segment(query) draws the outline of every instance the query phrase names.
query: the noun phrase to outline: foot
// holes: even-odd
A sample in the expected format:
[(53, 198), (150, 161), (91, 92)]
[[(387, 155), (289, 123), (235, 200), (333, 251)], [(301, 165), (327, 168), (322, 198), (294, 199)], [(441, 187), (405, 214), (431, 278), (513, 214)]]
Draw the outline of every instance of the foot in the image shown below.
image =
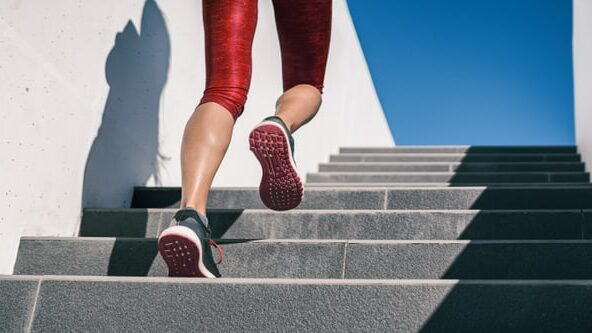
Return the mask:
[[(223, 257), (223, 253), (220, 247), (211, 238), (211, 228), (203, 222), (204, 217), (192, 208), (188, 207), (177, 211), (168, 228), (161, 233), (158, 239), (158, 246), (159, 252), (168, 267), (170, 277), (204, 277), (213, 278), (221, 276), (216, 265), (222, 261)], [(214, 262), (210, 244), (218, 249), (220, 256), (220, 262)]]
[(252, 130), (249, 137), (250, 149), (255, 155), (261, 165), (262, 171), (262, 177), (259, 189), (261, 199), (266, 206), (271, 209), (281, 211), (293, 209), (299, 205), (303, 197), (304, 192), (302, 182), (297, 172), (294, 157), (294, 141), (289, 130), (282, 120), (282, 119), (276, 116), (272, 116), (266, 118)]

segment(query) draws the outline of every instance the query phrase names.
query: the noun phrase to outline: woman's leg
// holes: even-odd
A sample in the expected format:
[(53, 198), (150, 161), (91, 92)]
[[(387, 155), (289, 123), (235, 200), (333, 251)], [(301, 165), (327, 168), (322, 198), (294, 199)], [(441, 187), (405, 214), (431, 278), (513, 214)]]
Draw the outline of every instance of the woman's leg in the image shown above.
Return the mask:
[(231, 139), (234, 123), (243, 111), (250, 85), (252, 64), (251, 55), (252, 45), (257, 19), (257, 0), (203, 0), (203, 19), (205, 38), (206, 78), (206, 88), (198, 106), (186, 124), (181, 149), (182, 191), (181, 208), (190, 207), (205, 215), (208, 195), (214, 176), (226, 152)]
[(283, 93), (276, 103), (276, 116), (266, 118), (252, 130), (249, 136), (250, 148), (261, 164), (262, 174), (259, 190), (261, 200), (270, 209), (281, 211), (297, 208), (304, 196), (303, 182), (297, 172), (294, 157), (294, 141), (291, 133), (312, 119), (319, 110), (329, 46), (331, 28), (332, 0), (273, 0), (274, 10), (282, 57)]
[(215, 174), (226, 152), (231, 139), (234, 121), (231, 115), (225, 108), (214, 102), (209, 102), (198, 106), (191, 116), (186, 125), (181, 148), (182, 190), (181, 208), (191, 207), (206, 216), (207, 197)]
[(273, 0), (274, 11), (282, 55), (283, 93), (276, 102), (276, 115), (280, 117), (292, 132), (308, 122), (315, 116), (319, 109), (322, 101), (321, 97), (330, 42), (332, 14), (332, 0)]
[[(212, 239), (211, 229), (208, 224), (206, 213), (208, 194), (214, 177), (230, 143), (234, 123), (244, 109), (251, 78), (251, 48), (257, 20), (257, 0), (202, 0), (205, 39), (206, 77), (206, 88), (198, 106), (186, 124), (181, 147), (182, 193), (180, 207), (166, 229), (161, 232), (158, 239), (158, 249), (169, 270), (169, 276), (204, 277), (221, 277), (217, 265), (223, 258), (223, 254), (218, 246)], [(220, 251), (219, 262), (215, 261), (212, 253), (211, 244)]]

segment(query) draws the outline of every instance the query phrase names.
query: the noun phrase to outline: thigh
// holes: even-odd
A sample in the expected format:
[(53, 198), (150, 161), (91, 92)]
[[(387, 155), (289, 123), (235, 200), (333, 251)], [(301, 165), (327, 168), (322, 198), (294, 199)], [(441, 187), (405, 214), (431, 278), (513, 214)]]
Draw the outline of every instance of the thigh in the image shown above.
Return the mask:
[(322, 93), (323, 84), (330, 42), (332, 11), (332, 0), (273, 0), (274, 11), (279, 40), (281, 49), (282, 61), (283, 87), (284, 91), (298, 84), (310, 84), (316, 87)]
[(205, 39), (206, 83), (206, 88), (217, 87), (228, 87), (249, 89), (252, 70), (252, 60), (251, 56), (252, 46), (257, 20), (257, 0), (203, 0), (202, 4)]

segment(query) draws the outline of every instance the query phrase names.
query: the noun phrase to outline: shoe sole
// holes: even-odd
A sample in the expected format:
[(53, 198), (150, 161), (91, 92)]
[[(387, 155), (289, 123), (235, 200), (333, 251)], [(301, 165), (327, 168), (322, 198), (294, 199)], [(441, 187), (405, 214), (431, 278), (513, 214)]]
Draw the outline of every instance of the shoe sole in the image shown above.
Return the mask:
[(168, 267), (169, 272), (168, 277), (199, 277), (216, 278), (203, 264), (201, 243), (199, 239), (192, 230), (184, 226), (172, 226), (163, 231), (158, 239), (158, 246), (159, 252)]
[(287, 134), (279, 124), (269, 121), (264, 121), (253, 129), (249, 135), (250, 149), (254, 154), (260, 163), (262, 170), (262, 177), (259, 188), (259, 193), (262, 201), (268, 208), (279, 211), (283, 211), (292, 209), (298, 206), (302, 200), (304, 192), (302, 182), (296, 170), (295, 164), (292, 156)]

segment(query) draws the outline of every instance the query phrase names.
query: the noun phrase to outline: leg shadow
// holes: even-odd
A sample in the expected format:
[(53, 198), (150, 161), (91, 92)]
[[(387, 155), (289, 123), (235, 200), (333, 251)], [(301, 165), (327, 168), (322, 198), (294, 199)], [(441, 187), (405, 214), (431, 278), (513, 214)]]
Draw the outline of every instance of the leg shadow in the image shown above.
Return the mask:
[(83, 185), (82, 207), (105, 208), (122, 208), (129, 207), (134, 185), (145, 184), (150, 177), (154, 177), (156, 184), (160, 183), (158, 163), (165, 158), (159, 152), (159, 118), (161, 94), (167, 79), (170, 57), (170, 40), (162, 12), (153, 0), (146, 0), (143, 10), (140, 32), (130, 20), (122, 31), (115, 37), (115, 43), (106, 60), (105, 75), (110, 88), (103, 112), (102, 122), (91, 148), (86, 162)]

